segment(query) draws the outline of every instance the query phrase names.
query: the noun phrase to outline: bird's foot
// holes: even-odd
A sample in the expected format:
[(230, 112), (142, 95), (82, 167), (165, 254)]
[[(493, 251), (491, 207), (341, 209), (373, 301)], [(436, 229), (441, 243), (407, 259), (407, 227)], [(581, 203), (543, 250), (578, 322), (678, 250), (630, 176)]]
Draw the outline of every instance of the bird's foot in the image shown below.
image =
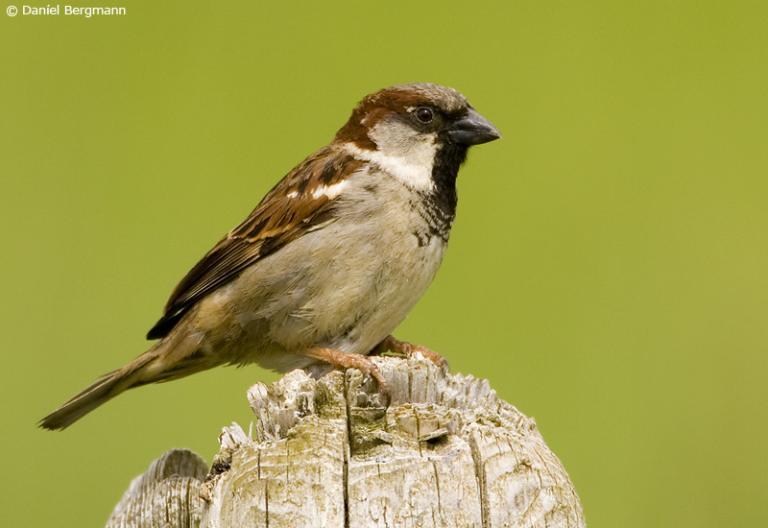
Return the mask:
[(381, 354), (388, 351), (405, 356), (406, 358), (410, 358), (417, 352), (434, 363), (437, 366), (441, 368), (448, 365), (447, 360), (440, 354), (426, 347), (399, 340), (390, 335), (374, 348), (371, 354)]
[(323, 361), (335, 367), (344, 369), (353, 368), (360, 370), (362, 373), (368, 375), (376, 381), (380, 392), (387, 402), (389, 401), (390, 395), (389, 385), (379, 369), (373, 361), (366, 356), (358, 354), (345, 353), (336, 349), (326, 348), (311, 348), (306, 353), (307, 356)]

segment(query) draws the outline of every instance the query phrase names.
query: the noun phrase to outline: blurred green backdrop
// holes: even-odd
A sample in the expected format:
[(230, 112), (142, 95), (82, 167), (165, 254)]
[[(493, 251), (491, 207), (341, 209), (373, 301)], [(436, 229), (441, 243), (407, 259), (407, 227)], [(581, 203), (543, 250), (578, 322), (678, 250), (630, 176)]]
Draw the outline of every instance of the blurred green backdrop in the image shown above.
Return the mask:
[(460, 177), (459, 215), (446, 260), (436, 282), (397, 335), (439, 349), (457, 370), (489, 378), (500, 394), (536, 420), (575, 481), (591, 527), (765, 526), (768, 522), (768, 354), (768, 206), (768, 9), (764, 2), (396, 2), (376, 3), (156, 2), (122, 1), (129, 14), (115, 18), (26, 17), (0, 18), (0, 152), (2, 245), (2, 382), (3, 526), (101, 526), (131, 478), (167, 448), (188, 446), (211, 460), (219, 426), (249, 419), (244, 390), (253, 382), (276, 377), (257, 368), (222, 369), (127, 393), (64, 433), (37, 431), (35, 421), (95, 378), (145, 350), (144, 337), (177, 280), (223, 233), (245, 216), (266, 190), (304, 156), (328, 141), (363, 94), (397, 82), (428, 80), (456, 86), (503, 131), (504, 140), (475, 149)]

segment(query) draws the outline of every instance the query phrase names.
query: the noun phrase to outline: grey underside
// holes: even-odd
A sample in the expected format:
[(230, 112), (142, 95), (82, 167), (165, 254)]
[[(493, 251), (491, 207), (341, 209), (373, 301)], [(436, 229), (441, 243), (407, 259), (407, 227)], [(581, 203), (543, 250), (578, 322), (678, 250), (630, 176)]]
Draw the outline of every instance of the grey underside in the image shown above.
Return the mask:
[(337, 198), (335, 220), (310, 231), (244, 271), (238, 278), (203, 299), (184, 319), (168, 338), (169, 354), (178, 358), (193, 355), (208, 366), (225, 363), (243, 364), (255, 362), (265, 367), (282, 371), (308, 366), (313, 361), (300, 354), (311, 347), (330, 347), (349, 353), (366, 354), (395, 329), (428, 287), (440, 264), (445, 245), (441, 237), (429, 235), (420, 197), (397, 180), (381, 172), (363, 172), (352, 177), (344, 193)]

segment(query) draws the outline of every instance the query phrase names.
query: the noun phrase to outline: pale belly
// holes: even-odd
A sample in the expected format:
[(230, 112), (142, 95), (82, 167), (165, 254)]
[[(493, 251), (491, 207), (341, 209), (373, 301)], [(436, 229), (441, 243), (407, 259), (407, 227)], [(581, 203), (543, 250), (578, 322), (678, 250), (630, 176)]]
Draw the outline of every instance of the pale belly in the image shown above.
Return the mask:
[(218, 310), (226, 312), (226, 317), (207, 317), (206, 320), (227, 320), (225, 324), (206, 332), (217, 355), (232, 363), (258, 363), (268, 368), (283, 370), (307, 366), (310, 362), (301, 353), (311, 347), (329, 347), (346, 353), (367, 354), (401, 323), (432, 282), (442, 260), (445, 242), (438, 236), (421, 240), (414, 234), (421, 220), (404, 199), (384, 201), (388, 205), (358, 216), (353, 213), (317, 231), (305, 234), (245, 271), (242, 275), (201, 303), (201, 311)]
[[(304, 277), (305, 283), (301, 286), (303, 301), (288, 313), (287, 317), (276, 320), (271, 333), (275, 341), (288, 349), (310, 345), (335, 348), (348, 353), (366, 354), (399, 325), (430, 285), (440, 265), (445, 245), (438, 237), (421, 247), (413, 235), (403, 233), (389, 232), (385, 234), (372, 234), (362, 243), (355, 243), (320, 261), (328, 262)], [(300, 339), (307, 335), (308, 340)]]
[(397, 326), (401, 323), (425, 292), (433, 280), (441, 262), (445, 244), (435, 237), (431, 243), (421, 247), (414, 248), (412, 253), (398, 260), (389, 262), (381, 270), (381, 283), (370, 292), (371, 300), (365, 304), (370, 307), (367, 316), (360, 319), (349, 335), (336, 339), (332, 346), (346, 352), (366, 354), (380, 342), (394, 331)]
[[(306, 366), (311, 362), (302, 356), (302, 351), (312, 347), (334, 348), (347, 353), (367, 354), (402, 322), (432, 282), (441, 262), (445, 245), (438, 237), (420, 247), (415, 237), (399, 238), (394, 234), (344, 248), (310, 251), (314, 241), (311, 236), (259, 269), (249, 270), (233, 283), (216, 294), (205, 304), (228, 311), (228, 329), (212, 329), (214, 333), (226, 338), (213, 347), (229, 358), (229, 362), (241, 364), (255, 362), (265, 367), (283, 371)], [(313, 254), (315, 259), (309, 265), (294, 269), (297, 255), (290, 255), (295, 251), (302, 255)]]

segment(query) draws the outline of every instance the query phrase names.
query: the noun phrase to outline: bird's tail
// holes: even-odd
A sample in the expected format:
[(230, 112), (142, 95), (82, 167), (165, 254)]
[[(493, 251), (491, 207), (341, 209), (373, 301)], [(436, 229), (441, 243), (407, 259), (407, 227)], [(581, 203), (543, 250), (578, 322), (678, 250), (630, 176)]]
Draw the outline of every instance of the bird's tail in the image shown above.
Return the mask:
[(94, 383), (62, 405), (56, 410), (41, 420), (39, 424), (42, 428), (52, 430), (60, 430), (64, 429), (88, 413), (126, 390), (147, 383), (141, 379), (140, 372), (150, 363), (158, 358), (155, 349), (151, 349), (123, 367), (108, 373), (97, 379)]

